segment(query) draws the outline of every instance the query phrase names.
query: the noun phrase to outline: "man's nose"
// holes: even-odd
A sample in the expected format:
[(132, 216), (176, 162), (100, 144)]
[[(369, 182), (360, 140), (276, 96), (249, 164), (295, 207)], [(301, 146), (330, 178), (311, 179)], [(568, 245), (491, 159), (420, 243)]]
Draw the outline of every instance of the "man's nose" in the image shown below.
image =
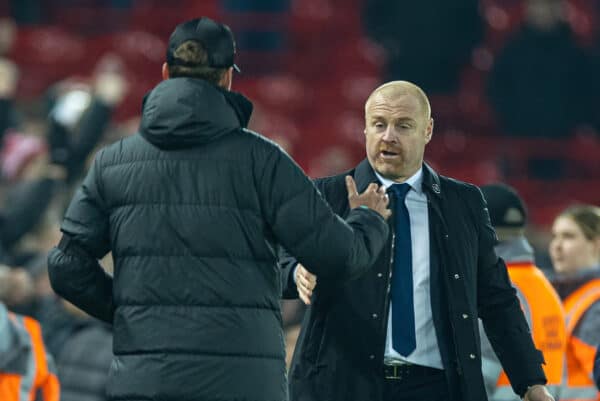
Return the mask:
[(382, 141), (383, 140), (387, 142), (395, 142), (397, 141), (397, 137), (393, 129), (393, 127), (389, 126), (388, 126), (384, 132), (382, 137)]

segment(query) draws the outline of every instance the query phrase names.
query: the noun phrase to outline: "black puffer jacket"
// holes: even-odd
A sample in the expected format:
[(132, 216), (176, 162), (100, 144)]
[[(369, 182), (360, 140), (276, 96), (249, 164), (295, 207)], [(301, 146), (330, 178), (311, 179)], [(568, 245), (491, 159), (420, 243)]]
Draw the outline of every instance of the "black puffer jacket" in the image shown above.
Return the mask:
[[(386, 222), (373, 211), (360, 208), (353, 211), (345, 222), (337, 218), (302, 171), (277, 145), (245, 128), (252, 106), (243, 96), (216, 88), (201, 80), (178, 78), (163, 81), (146, 97), (140, 133), (100, 151), (81, 189), (68, 208), (62, 229), (72, 242), (51, 251), (48, 264), (54, 290), (89, 313), (114, 323), (114, 355), (108, 388), (111, 400), (248, 400), (281, 401), (287, 399), (283, 341), (279, 303), (281, 288), (275, 252), (277, 242), (282, 244), (308, 266), (328, 266), (316, 274), (342, 278), (360, 274), (373, 263), (388, 234)], [(102, 273), (95, 260), (111, 249), (115, 264), (114, 281)]]

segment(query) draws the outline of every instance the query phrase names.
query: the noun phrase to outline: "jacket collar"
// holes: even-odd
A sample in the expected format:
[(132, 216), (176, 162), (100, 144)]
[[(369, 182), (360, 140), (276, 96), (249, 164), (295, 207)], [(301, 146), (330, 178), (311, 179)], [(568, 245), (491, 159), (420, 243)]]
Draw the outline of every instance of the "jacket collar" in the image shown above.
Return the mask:
[[(370, 183), (376, 183), (381, 184), (378, 179), (373, 169), (369, 163), (368, 159), (364, 159), (355, 169), (354, 177), (359, 193), (364, 191)], [(438, 175), (427, 163), (423, 163), (423, 178), (422, 187), (423, 191), (427, 193), (427, 195), (433, 195), (434, 197), (441, 198), (442, 194), (442, 189), (440, 184), (440, 180)]]
[(381, 184), (376, 175), (373, 169), (367, 159), (363, 159), (355, 169), (354, 176), (358, 192), (361, 193), (367, 188), (369, 184), (374, 183)]
[(432, 196), (438, 198), (442, 198), (442, 188), (440, 184), (439, 176), (436, 171), (431, 168), (427, 163), (423, 163), (423, 191)]

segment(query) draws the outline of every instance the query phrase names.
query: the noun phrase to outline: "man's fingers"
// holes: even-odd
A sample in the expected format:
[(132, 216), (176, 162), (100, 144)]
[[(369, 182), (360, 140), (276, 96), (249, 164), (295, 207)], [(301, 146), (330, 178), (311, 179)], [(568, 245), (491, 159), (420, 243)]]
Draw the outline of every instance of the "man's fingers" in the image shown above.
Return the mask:
[(298, 291), (300, 298), (306, 305), (310, 305), (310, 299), (312, 295), (312, 291), (308, 290), (303, 284), (299, 284), (301, 285), (298, 285)]
[(387, 207), (389, 204), (389, 197), (386, 193), (383, 198), (384, 205)]
[(305, 270), (304, 269), (302, 276), (307, 283), (313, 285), (313, 286), (316, 285), (317, 279), (316, 275), (313, 274)]
[(307, 297), (304, 293), (300, 292), (299, 295), (301, 300), (305, 305), (309, 305), (311, 304), (310, 297)]
[(303, 287), (304, 288), (310, 291), (314, 290), (314, 289), (316, 285), (316, 281), (311, 281), (306, 277), (302, 276), (300, 279), (300, 282)]
[(303, 265), (299, 264), (298, 265), (298, 275), (302, 278), (308, 283), (309, 283), (313, 284), (313, 288), (312, 286), (311, 289), (314, 289), (314, 284), (315, 285), (316, 285), (317, 279), (316, 275), (313, 274), (308, 271)]
[(348, 195), (349, 197), (353, 197), (358, 196), (358, 193), (355, 181), (353, 179), (351, 176), (347, 175), (345, 179)]
[(378, 189), (378, 185), (375, 183), (370, 183), (365, 191), (366, 192), (376, 192)]
[(312, 274), (307, 270), (300, 264), (298, 264), (296, 274), (296, 280), (298, 293), (300, 298), (304, 304), (309, 305), (311, 304), (311, 300), (312, 292), (316, 285), (316, 275)]
[(392, 210), (386, 209), (385, 209), (382, 215), (386, 220), (390, 217), (391, 217), (392, 212), (390, 211)]

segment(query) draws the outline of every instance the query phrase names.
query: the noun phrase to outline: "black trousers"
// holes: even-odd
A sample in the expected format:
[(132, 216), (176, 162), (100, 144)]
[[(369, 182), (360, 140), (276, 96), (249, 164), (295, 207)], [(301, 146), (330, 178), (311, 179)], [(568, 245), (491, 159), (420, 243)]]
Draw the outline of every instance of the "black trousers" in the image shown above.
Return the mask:
[(451, 401), (445, 374), (443, 370), (415, 366), (417, 367), (411, 369), (396, 371), (386, 368), (388, 378), (384, 379), (383, 401)]

